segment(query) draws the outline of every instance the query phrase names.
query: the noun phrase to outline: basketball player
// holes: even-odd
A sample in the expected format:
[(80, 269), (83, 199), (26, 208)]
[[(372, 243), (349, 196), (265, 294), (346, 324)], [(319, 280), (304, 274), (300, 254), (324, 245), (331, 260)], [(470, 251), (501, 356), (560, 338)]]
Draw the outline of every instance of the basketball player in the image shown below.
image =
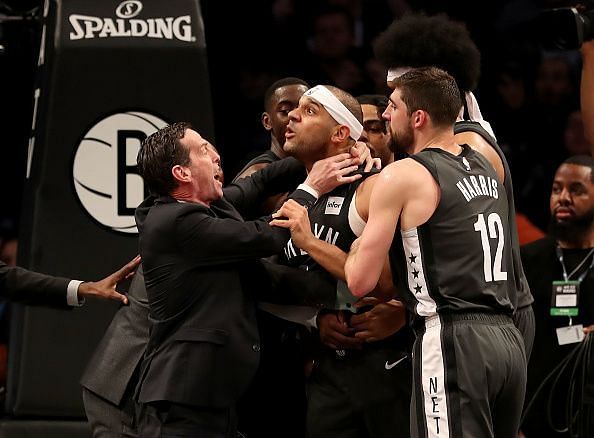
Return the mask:
[(401, 19), (394, 21), (377, 39), (374, 45), (375, 55), (389, 69), (387, 80), (389, 88), (396, 77), (412, 68), (434, 66), (446, 71), (455, 79), (463, 98), (463, 108), (458, 115), (457, 121), (454, 127), (456, 142), (460, 144), (465, 143), (482, 154), (491, 162), (503, 184), (509, 203), (509, 221), (511, 225), (513, 268), (509, 273), (511, 279), (515, 282), (518, 295), (515, 305), (514, 322), (523, 336), (527, 355), (529, 359), (534, 339), (535, 325), (532, 307), (533, 298), (524, 274), (519, 251), (519, 242), (515, 218), (515, 211), (511, 173), (505, 156), (499, 147), (491, 126), (483, 117), (476, 99), (472, 92), (476, 88), (480, 74), (480, 53), (464, 24), (453, 21), (444, 15), (427, 16), (420, 14), (411, 14)]
[(348, 287), (355, 296), (364, 296), (374, 289), (381, 274), (383, 263), (389, 253), (397, 287), (413, 319), (417, 334), (413, 356), (413, 393), (411, 405), (411, 437), (484, 437), (515, 438), (518, 432), (526, 381), (526, 359), (522, 337), (512, 320), (517, 291), (510, 272), (513, 268), (508, 198), (492, 163), (467, 145), (459, 145), (454, 138), (454, 124), (461, 107), (461, 96), (455, 80), (443, 70), (430, 67), (412, 70), (393, 80), (390, 104), (384, 115), (389, 122), (395, 148), (411, 155), (386, 167), (376, 182), (371, 195), (368, 220), (361, 236), (352, 245), (345, 268)]
[[(381, 311), (390, 312), (390, 322), (381, 336), (363, 341), (353, 336), (355, 329), (347, 323), (349, 318), (360, 318), (358, 327), (366, 326), (366, 334), (374, 330), (365, 323), (372, 311), (353, 315), (356, 301), (348, 291), (344, 282), (344, 264), (349, 246), (361, 232), (367, 217), (366, 207), (373, 183), (378, 177), (377, 172), (369, 173), (358, 172), (363, 176), (360, 180), (337, 189), (323, 196), (308, 210), (291, 201), (286, 202), (275, 216), (289, 219), (275, 219), (271, 224), (290, 228), (292, 238), (284, 249), (284, 263), (308, 271), (325, 270), (336, 278), (338, 318), (345, 317), (344, 324), (348, 336), (338, 336), (340, 342), (345, 343), (337, 348), (320, 348), (307, 388), (307, 429), (309, 438), (382, 437), (393, 437), (396, 430), (408, 430), (411, 375), (409, 356), (411, 336), (409, 330), (399, 331), (405, 324), (405, 312), (400, 302)], [(337, 88), (328, 86), (317, 86), (305, 92), (297, 109), (290, 112), (284, 149), (309, 169), (316, 160), (332, 156), (350, 148), (361, 135), (363, 114), (359, 103), (349, 94)], [(393, 291), (389, 275), (386, 282), (382, 282), (381, 288)]]

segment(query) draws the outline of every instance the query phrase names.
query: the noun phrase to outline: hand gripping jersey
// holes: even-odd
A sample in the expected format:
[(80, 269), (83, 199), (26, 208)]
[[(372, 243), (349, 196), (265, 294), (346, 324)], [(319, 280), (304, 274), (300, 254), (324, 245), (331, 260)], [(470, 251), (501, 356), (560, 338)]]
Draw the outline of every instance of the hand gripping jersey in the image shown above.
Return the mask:
[(467, 145), (463, 145), (462, 153), (456, 156), (441, 149), (429, 148), (409, 157), (426, 167), (440, 187), (441, 193), (439, 204), (429, 221), (415, 228), (396, 231), (390, 253), (392, 269), (397, 279), (399, 288), (409, 310), (419, 317), (429, 317), (437, 314), (471, 312), (512, 313), (516, 299), (516, 290), (512, 275), (511, 238), (507, 195), (498, 178), (492, 165), (481, 154), (474, 151)]

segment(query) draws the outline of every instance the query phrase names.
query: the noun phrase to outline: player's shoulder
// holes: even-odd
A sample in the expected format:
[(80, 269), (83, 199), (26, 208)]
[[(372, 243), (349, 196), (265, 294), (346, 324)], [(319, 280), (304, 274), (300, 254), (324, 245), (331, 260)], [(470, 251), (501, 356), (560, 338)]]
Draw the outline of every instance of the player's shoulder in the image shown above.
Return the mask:
[(411, 158), (405, 158), (394, 162), (385, 167), (378, 175), (370, 179), (369, 184), (373, 184), (374, 193), (381, 192), (388, 196), (396, 195), (406, 198), (412, 198), (423, 195), (425, 190), (432, 190), (434, 185), (434, 179), (430, 173), (423, 165)]
[(392, 163), (385, 167), (383, 171), (380, 173), (380, 177), (394, 178), (399, 180), (402, 182), (415, 182), (432, 176), (425, 166), (418, 161), (410, 157), (407, 157)]

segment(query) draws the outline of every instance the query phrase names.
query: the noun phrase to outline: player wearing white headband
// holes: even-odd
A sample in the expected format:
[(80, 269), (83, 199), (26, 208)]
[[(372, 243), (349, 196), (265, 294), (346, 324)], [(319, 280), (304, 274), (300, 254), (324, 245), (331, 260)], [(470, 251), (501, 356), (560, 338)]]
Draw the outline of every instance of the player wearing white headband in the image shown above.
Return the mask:
[[(349, 135), (353, 140), (358, 140), (363, 129), (362, 123), (356, 118), (352, 111), (347, 108), (326, 86), (319, 85), (310, 89), (304, 93), (307, 96), (321, 104), (335, 121), (340, 124), (347, 126), (350, 131)], [(333, 87), (336, 92), (339, 93), (339, 89)]]
[[(361, 179), (321, 197), (316, 204), (307, 210), (290, 201), (284, 204), (276, 215), (288, 220), (275, 219), (271, 224), (290, 228), (292, 237), (284, 252), (284, 263), (309, 271), (324, 270), (335, 277), (338, 296), (335, 308), (318, 314), (321, 342), (312, 374), (307, 383), (307, 431), (310, 438), (341, 438), (352, 436), (392, 437), (396, 431), (407, 430), (409, 422), (408, 404), (411, 396), (411, 373), (410, 354), (412, 334), (409, 329), (402, 330), (406, 318), (402, 304), (395, 301), (380, 303), (371, 298), (359, 303), (346, 288), (344, 273), (346, 254), (355, 238), (361, 234), (367, 219), (370, 193), (379, 176), (377, 172), (364, 174), (358, 169)], [(290, 112), (284, 151), (300, 160), (309, 169), (315, 160), (348, 151), (361, 134), (363, 115), (360, 105), (353, 96), (335, 87), (317, 86), (304, 93), (297, 108)], [(391, 277), (388, 270), (379, 288), (392, 290)]]

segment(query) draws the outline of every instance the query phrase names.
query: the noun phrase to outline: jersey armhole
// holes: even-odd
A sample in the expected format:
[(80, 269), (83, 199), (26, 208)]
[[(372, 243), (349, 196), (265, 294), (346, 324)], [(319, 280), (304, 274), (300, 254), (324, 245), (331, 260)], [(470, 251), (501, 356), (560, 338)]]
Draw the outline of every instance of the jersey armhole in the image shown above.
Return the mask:
[(358, 237), (360, 237), (366, 224), (366, 223), (361, 217), (358, 212), (356, 208), (356, 191), (355, 191), (352, 198), (349, 206), (348, 215), (348, 219), (349, 225), (353, 233)]

